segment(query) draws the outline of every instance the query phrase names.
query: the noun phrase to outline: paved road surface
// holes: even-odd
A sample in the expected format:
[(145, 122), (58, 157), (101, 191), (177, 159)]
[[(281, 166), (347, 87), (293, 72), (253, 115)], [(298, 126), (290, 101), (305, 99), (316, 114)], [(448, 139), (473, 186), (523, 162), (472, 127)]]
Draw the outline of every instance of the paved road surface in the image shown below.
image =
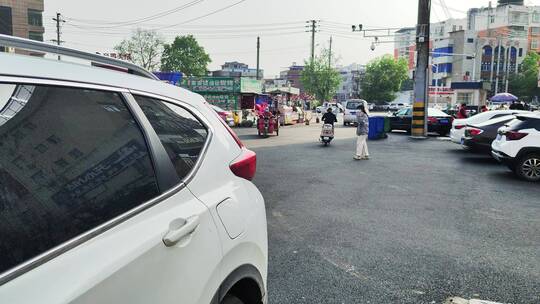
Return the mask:
[(434, 137), (424, 141), (413, 141), (403, 134), (392, 134), (387, 140), (368, 142), (372, 158), (368, 161), (353, 161), (354, 128), (336, 128), (337, 139), (327, 149), (317, 143), (320, 125), (283, 128), (280, 136), (266, 139), (257, 138), (255, 129), (238, 129), (241, 139), (258, 153), (258, 172), (255, 182), (266, 198), (269, 232), (269, 303), (441, 303), (448, 297), (478, 298), (508, 303), (540, 303), (540, 185), (517, 181), (511, 173), (488, 157), (467, 153), (454, 144)]

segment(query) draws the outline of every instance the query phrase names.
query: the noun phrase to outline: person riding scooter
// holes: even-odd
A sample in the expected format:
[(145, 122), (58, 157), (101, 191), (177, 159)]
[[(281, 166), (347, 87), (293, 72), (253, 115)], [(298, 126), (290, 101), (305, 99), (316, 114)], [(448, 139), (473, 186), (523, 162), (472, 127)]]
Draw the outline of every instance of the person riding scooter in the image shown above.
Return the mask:
[(330, 108), (328, 108), (326, 113), (323, 115), (322, 120), (324, 124), (331, 124), (333, 127), (334, 125), (334, 123), (337, 122), (337, 118), (335, 114), (332, 113), (332, 109)]
[(334, 123), (337, 122), (337, 117), (332, 113), (332, 109), (330, 107), (325, 114), (324, 114), (322, 119), (324, 124), (323, 125), (320, 137), (321, 138), (321, 142), (326, 146), (327, 145), (333, 140), (334, 136)]

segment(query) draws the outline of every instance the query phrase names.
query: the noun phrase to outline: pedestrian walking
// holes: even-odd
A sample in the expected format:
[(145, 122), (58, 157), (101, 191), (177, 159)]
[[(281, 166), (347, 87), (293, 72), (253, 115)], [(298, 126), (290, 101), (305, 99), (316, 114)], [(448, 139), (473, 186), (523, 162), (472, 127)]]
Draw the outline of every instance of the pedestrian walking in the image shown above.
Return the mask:
[(354, 157), (355, 160), (365, 160), (369, 159), (369, 155), (367, 143), (369, 128), (369, 117), (364, 104), (362, 104), (357, 107), (357, 114), (356, 112), (357, 120), (357, 142), (356, 153)]
[(468, 118), (466, 104), (464, 103), (463, 102), (460, 106), (457, 114), (457, 118), (460, 119), (464, 119)]

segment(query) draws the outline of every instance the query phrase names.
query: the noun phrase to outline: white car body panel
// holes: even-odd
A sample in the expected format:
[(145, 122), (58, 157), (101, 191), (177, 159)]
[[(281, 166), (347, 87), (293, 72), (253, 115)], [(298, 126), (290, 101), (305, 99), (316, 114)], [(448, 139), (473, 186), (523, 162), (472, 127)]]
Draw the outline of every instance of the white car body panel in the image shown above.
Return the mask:
[[(0, 53), (0, 77), (22, 77), (58, 80), (73, 83), (113, 87), (136, 94), (147, 93), (168, 101), (178, 100), (187, 103), (195, 113), (202, 116), (212, 130), (212, 137), (196, 174), (188, 182), (185, 188), (145, 211), (9, 281), (0, 287), (0, 303), (160, 303), (209, 304), (225, 278), (241, 265), (253, 265), (260, 274), (266, 289), (268, 251), (265, 206), (263, 197), (254, 184), (233, 174), (228, 166), (241, 154), (242, 150), (224, 127), (219, 116), (207, 105), (203, 97), (190, 91), (155, 80), (77, 63), (72, 63), (26, 56)], [(170, 223), (179, 218), (187, 218), (198, 215), (200, 223), (191, 236), (184, 239), (175, 246), (166, 248), (161, 238), (167, 233)], [(237, 221), (221, 221), (216, 207), (225, 199), (234, 200)], [(241, 232), (233, 238), (228, 234), (226, 224), (232, 231)]]
[(460, 144), (465, 132), (465, 126), (460, 129), (456, 129), (456, 126), (464, 126), (472, 124), (477, 124), (485, 122), (491, 119), (496, 116), (499, 117), (507, 115), (510, 115), (522, 113), (530, 113), (530, 112), (518, 110), (493, 110), (495, 111), (490, 111), (478, 114), (474, 116), (464, 119), (455, 119), (452, 124), (452, 127), (450, 131), (450, 135), (451, 141), (455, 143)]
[[(207, 208), (202, 204), (186, 189), (182, 189), (171, 197), (162, 201), (155, 206), (98, 236), (9, 282), (0, 288), (0, 302), (17, 304), (52, 303), (177, 303), (181, 295), (182, 303), (209, 303), (220, 284), (219, 265), (222, 254), (214, 223)], [(161, 239), (168, 230), (170, 222), (178, 218), (187, 218), (198, 214), (201, 222), (193, 234), (173, 247), (165, 247)]]

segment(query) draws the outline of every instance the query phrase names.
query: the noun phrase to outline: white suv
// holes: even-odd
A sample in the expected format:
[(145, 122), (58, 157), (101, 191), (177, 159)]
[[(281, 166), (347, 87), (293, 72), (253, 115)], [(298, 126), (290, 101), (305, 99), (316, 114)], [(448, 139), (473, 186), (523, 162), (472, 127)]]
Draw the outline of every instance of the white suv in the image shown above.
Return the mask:
[[(255, 175), (256, 155), (244, 146), (201, 96), (157, 80), (149, 72), (128, 63), (54, 46), (50, 51), (91, 61), (99, 67), (20, 55), (0, 53), (0, 235), (0, 303), (154, 303), (213, 304), (266, 303), (267, 251), (267, 230), (263, 197), (250, 180)], [(0, 44), (43, 52), (51, 48), (46, 44), (0, 35)]]
[(523, 179), (529, 181), (540, 181), (540, 114), (523, 114), (517, 116), (517, 118), (499, 129), (497, 138), (492, 144), (492, 154), (496, 159), (505, 164), (518, 176)]

